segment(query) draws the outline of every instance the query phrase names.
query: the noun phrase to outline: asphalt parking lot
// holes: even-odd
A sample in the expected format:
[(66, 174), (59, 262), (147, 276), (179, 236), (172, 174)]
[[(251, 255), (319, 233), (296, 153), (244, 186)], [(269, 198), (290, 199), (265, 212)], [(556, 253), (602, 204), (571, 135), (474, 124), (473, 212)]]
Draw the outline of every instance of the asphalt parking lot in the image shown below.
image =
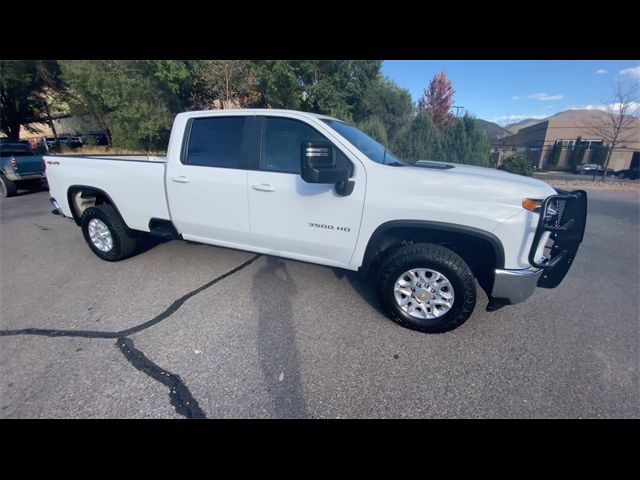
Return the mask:
[(474, 315), (459, 329), (440, 335), (426, 335), (401, 328), (379, 313), (371, 285), (360, 275), (331, 268), (178, 241), (152, 245), (145, 252), (119, 263), (102, 262), (89, 251), (79, 230), (72, 222), (51, 215), (47, 191), (0, 200), (0, 418), (194, 418), (497, 417), (575, 418), (640, 417), (639, 197), (636, 193), (591, 191), (585, 241), (566, 280), (555, 290), (539, 290), (527, 302), (491, 313), (485, 312), (486, 298), (481, 291)]

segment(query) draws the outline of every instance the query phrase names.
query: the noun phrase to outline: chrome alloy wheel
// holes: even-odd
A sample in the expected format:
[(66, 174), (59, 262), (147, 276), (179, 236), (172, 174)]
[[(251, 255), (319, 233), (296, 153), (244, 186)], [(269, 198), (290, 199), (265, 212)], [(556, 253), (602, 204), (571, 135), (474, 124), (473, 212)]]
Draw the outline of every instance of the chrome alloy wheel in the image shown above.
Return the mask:
[(90, 238), (94, 246), (103, 252), (109, 252), (113, 247), (113, 239), (110, 231), (106, 224), (97, 218), (94, 218), (89, 221), (88, 230)]
[(416, 268), (405, 272), (395, 281), (394, 292), (395, 301), (402, 310), (413, 317), (421, 319), (432, 319), (440, 317), (445, 314), (452, 308), (454, 301), (454, 290), (449, 280), (442, 274), (434, 270), (423, 268)]

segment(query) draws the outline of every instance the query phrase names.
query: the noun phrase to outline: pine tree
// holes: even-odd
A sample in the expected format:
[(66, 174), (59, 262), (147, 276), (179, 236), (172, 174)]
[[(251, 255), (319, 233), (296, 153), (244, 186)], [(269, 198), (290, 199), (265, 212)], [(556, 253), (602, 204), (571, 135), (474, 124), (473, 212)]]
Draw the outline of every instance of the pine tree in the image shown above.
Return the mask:
[(413, 162), (417, 160), (440, 160), (437, 157), (439, 141), (439, 132), (430, 116), (425, 112), (420, 112), (413, 120), (410, 125), (401, 132), (393, 146), (393, 151), (403, 160), (409, 162)]
[(547, 164), (550, 166), (556, 166), (560, 157), (560, 156), (562, 149), (562, 140), (558, 141), (559, 140), (556, 140), (549, 154)]
[(571, 171), (575, 170), (576, 166), (580, 164), (583, 160), (586, 149), (586, 142), (582, 142), (581, 137), (582, 136), (578, 136), (575, 142), (572, 154), (571, 155), (569, 164)]

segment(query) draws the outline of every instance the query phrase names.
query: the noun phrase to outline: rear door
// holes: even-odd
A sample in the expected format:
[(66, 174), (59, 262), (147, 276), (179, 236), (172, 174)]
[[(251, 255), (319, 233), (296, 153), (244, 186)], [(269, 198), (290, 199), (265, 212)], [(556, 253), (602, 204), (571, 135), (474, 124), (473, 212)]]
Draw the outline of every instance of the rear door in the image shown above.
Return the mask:
[(251, 244), (247, 190), (248, 165), (251, 151), (251, 138), (254, 116), (213, 116), (193, 118), (188, 122), (180, 161), (168, 163), (166, 180), (170, 211), (173, 222), (185, 239), (227, 246), (243, 246)]
[(338, 165), (348, 167), (355, 182), (354, 192), (347, 196), (338, 196), (333, 184), (311, 184), (302, 180), (300, 173), (302, 143), (311, 140), (329, 140), (307, 122), (290, 118), (266, 116), (257, 118), (261, 122), (259, 144), (248, 179), (248, 189), (251, 227), (254, 244), (260, 249), (276, 255), (330, 265), (341, 266), (348, 264), (355, 248), (363, 207), (365, 188), (365, 181), (362, 168), (358, 177), (356, 170), (357, 160), (351, 158), (336, 146)]

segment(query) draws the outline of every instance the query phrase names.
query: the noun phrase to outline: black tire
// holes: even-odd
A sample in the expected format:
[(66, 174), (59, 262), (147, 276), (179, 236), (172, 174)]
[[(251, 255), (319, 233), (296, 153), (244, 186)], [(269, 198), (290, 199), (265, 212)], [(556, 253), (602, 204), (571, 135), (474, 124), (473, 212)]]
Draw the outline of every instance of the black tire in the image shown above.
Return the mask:
[[(111, 262), (122, 260), (129, 257), (135, 252), (137, 245), (137, 235), (126, 226), (113, 206), (109, 205), (100, 205), (87, 208), (83, 213), (81, 219), (81, 226), (84, 238), (94, 254), (103, 260)], [(90, 239), (88, 228), (89, 222), (95, 218), (101, 220), (108, 228), (113, 240), (113, 245), (110, 251), (105, 252), (97, 248)]]
[(0, 174), (0, 197), (5, 198), (14, 196), (17, 192), (17, 185), (12, 181), (8, 179), (2, 174)]
[[(476, 292), (474, 276), (470, 268), (461, 257), (449, 249), (439, 245), (426, 243), (417, 243), (400, 247), (390, 254), (380, 268), (377, 285), (378, 298), (385, 314), (392, 320), (402, 326), (411, 329), (427, 333), (440, 333), (452, 330), (463, 324), (473, 312), (476, 301)], [(453, 288), (455, 297), (453, 304), (448, 312), (441, 316), (433, 319), (422, 319), (416, 318), (403, 311), (395, 300), (394, 293), (395, 282), (405, 272), (415, 268), (428, 268), (436, 271), (446, 276)]]

